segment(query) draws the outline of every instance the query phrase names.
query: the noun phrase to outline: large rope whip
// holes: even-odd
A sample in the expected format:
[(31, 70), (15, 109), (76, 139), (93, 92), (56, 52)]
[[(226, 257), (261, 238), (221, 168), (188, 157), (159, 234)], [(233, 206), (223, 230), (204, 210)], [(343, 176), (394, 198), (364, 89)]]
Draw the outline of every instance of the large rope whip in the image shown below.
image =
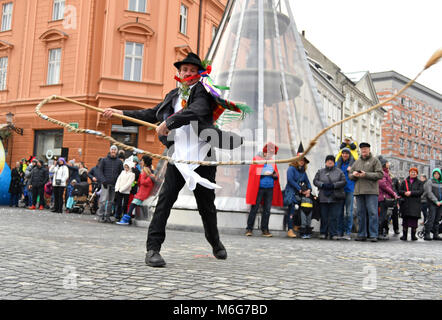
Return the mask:
[[(61, 96), (55, 95), (50, 96), (40, 102), (37, 106), (35, 112), (41, 118), (59, 126), (63, 127), (72, 132), (78, 133), (95, 135), (109, 141), (122, 149), (131, 151), (134, 153), (147, 155), (154, 159), (165, 160), (171, 163), (175, 163), (196, 164), (206, 166), (217, 166), (224, 165), (228, 166), (237, 165), (268, 164), (274, 163), (278, 164), (285, 163), (290, 163), (305, 157), (317, 143), (321, 136), (331, 129), (343, 123), (361, 116), (382, 107), (399, 96), (417, 80), (423, 72), (435, 64), (439, 62), (442, 57), (442, 49), (439, 49), (432, 55), (422, 70), (400, 90), (394, 95), (382, 102), (346, 118), (336, 122), (321, 130), (309, 143), (304, 153), (291, 158), (282, 159), (256, 160), (224, 161), (197, 161), (177, 159), (143, 150), (124, 144), (101, 132), (93, 130), (76, 128), (68, 124), (50, 117), (40, 112), (40, 109), (46, 104), (53, 100), (57, 99), (76, 104), (103, 114), (103, 109), (99, 108)], [(157, 129), (157, 125), (130, 117), (114, 113), (113, 116), (139, 124), (153, 129)]]

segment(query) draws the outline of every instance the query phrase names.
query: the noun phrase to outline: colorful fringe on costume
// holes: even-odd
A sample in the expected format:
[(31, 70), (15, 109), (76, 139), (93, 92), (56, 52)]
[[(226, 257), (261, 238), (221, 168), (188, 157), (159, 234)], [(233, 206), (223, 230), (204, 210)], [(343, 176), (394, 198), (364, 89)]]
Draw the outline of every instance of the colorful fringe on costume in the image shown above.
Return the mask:
[[(210, 65), (208, 65), (206, 61), (203, 61), (203, 66), (207, 65), (205, 70), (199, 71), (199, 74), (185, 79), (181, 79), (175, 76), (175, 80), (181, 83), (183, 83), (193, 79), (200, 78), (200, 81), (203, 85), (206, 90), (214, 99), (216, 103), (216, 108), (214, 109), (213, 116), (216, 126), (224, 125), (233, 121), (245, 119), (244, 118), (246, 115), (252, 112), (251, 108), (245, 104), (237, 103), (222, 98), (220, 91), (223, 90), (230, 90), (230, 88), (225, 86), (221, 86), (215, 85), (209, 75), (212, 69)], [(220, 118), (222, 114), (224, 117)]]

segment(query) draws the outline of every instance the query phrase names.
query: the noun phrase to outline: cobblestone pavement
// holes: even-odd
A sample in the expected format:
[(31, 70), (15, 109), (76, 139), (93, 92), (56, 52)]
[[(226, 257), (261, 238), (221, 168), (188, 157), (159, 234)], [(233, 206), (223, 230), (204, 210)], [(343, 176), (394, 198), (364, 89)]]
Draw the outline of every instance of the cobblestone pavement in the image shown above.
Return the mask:
[(97, 223), (91, 215), (64, 214), (1, 207), (0, 212), (0, 299), (212, 299), (216, 300), (259, 299), (442, 299), (442, 242), (403, 242), (395, 238), (386, 242), (371, 243), (367, 242), (288, 239), (284, 237), (263, 238), (255, 231), (256, 236), (249, 237), (222, 233), (221, 238), (228, 251), (228, 260), (220, 261), (215, 259), (202, 233), (168, 230), (166, 241), (161, 252), (167, 263), (167, 268), (150, 268), (144, 264), (145, 252), (146, 228)]

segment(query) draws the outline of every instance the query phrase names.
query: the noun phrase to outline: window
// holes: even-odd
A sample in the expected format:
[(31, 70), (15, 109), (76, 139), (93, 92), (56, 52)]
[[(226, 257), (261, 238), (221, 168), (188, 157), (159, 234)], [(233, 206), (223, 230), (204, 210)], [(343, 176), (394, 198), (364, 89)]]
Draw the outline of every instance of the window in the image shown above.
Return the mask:
[(65, 0), (54, 0), (53, 5), (53, 11), (52, 20), (62, 20), (64, 16)]
[(0, 58), (0, 90), (5, 90), (6, 88), (7, 71), (8, 63), (8, 57), (4, 57)]
[(181, 4), (180, 11), (180, 33), (187, 35), (187, 25), (188, 13), (188, 9), (185, 5)]
[(60, 75), (61, 55), (61, 48), (56, 48), (58, 49), (53, 49), (49, 50), (48, 71), (47, 84), (49, 85), (58, 84), (60, 79)]
[(120, 125), (112, 125), (111, 133), (111, 137), (120, 142), (134, 147), (138, 147), (138, 134), (139, 130), (137, 126), (134, 126), (124, 127)]
[(12, 16), (12, 12), (13, 4), (11, 1), (11, 3), (7, 3), (3, 4), (2, 17), (2, 22), (1, 31), (6, 31), (11, 29)]
[(57, 130), (35, 130), (34, 152), (33, 154), (39, 159), (46, 159), (46, 154), (51, 150), (53, 155), (59, 157), (62, 155), (63, 137), (63, 130)]
[(129, 0), (129, 10), (131, 11), (142, 12), (146, 12), (146, 0)]
[(125, 55), (124, 76), (124, 80), (135, 81), (141, 81), (142, 75), (143, 50), (144, 49), (143, 44), (139, 43), (131, 42), (126, 42)]
[(400, 153), (403, 154), (404, 152), (404, 140), (405, 139), (401, 138), (399, 140), (400, 149)]

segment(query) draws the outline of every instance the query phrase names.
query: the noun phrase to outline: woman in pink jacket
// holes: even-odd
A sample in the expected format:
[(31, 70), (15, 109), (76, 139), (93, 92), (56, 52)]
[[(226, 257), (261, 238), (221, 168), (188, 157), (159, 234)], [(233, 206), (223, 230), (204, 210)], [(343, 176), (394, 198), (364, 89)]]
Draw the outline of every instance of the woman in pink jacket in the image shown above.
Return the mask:
[(379, 182), (379, 193), (378, 197), (379, 207), (379, 231), (378, 240), (388, 240), (388, 234), (389, 230), (388, 225), (388, 208), (392, 205), (397, 205), (397, 203), (392, 204), (394, 200), (399, 198), (393, 189), (393, 183), (389, 171), (390, 163), (386, 159), (379, 155), (379, 159), (382, 165), (383, 171), (383, 178)]
[(151, 164), (152, 166), (152, 160), (149, 156), (145, 155), (142, 158), (140, 165), (143, 167), (138, 182), (138, 191), (133, 200), (130, 206), (128, 211), (117, 224), (122, 225), (127, 225), (131, 224), (132, 214), (134, 209), (138, 206), (142, 206), (143, 201), (147, 199), (150, 195), (154, 186), (155, 182), (155, 176), (152, 172)]

